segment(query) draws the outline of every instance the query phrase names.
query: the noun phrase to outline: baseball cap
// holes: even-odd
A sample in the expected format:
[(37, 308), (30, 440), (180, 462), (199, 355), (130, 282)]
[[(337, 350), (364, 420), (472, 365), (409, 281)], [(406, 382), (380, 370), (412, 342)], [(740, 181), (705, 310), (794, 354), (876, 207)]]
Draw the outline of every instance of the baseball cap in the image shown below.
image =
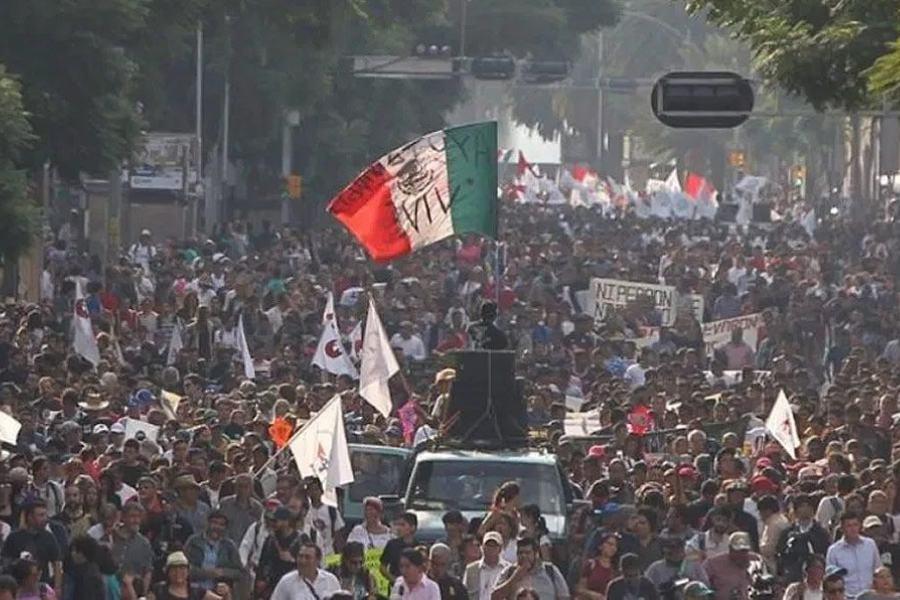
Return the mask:
[(95, 425), (92, 431), (94, 435), (109, 433), (110, 429), (107, 425), (101, 423)]
[(178, 552), (174, 552), (168, 555), (165, 566), (167, 569), (171, 567), (182, 567), (189, 566), (189, 562), (186, 556), (183, 552), (179, 551)]
[(751, 490), (755, 493), (764, 493), (768, 494), (777, 492), (777, 486), (772, 480), (765, 476), (760, 475), (755, 477), (751, 480)]
[(829, 579), (843, 577), (847, 574), (847, 570), (844, 568), (831, 564), (833, 565), (827, 565), (825, 572), (825, 579)]
[(495, 543), (502, 547), (504, 542), (500, 533), (495, 531), (491, 531), (484, 534), (482, 544), (486, 544), (490, 541)]
[(730, 550), (737, 551), (749, 551), (752, 547), (750, 537), (748, 533), (741, 531), (730, 534), (728, 541)]
[(871, 515), (866, 517), (863, 521), (862, 525), (863, 529), (867, 529), (873, 527), (879, 527), (884, 524), (879, 517), (875, 515)]
[(120, 422), (115, 422), (109, 429), (110, 433), (121, 434), (125, 434), (125, 426)]

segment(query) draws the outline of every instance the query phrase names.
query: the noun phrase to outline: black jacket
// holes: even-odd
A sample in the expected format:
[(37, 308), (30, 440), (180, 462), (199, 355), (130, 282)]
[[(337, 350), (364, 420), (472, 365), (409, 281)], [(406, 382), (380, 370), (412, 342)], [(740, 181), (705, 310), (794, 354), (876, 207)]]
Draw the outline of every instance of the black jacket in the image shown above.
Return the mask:
[(783, 531), (776, 544), (776, 560), (779, 574), (785, 577), (787, 583), (801, 581), (803, 577), (803, 560), (811, 554), (818, 554), (825, 556), (831, 541), (830, 535), (817, 521), (813, 520), (812, 525), (808, 531), (801, 533), (799, 524), (795, 523)]

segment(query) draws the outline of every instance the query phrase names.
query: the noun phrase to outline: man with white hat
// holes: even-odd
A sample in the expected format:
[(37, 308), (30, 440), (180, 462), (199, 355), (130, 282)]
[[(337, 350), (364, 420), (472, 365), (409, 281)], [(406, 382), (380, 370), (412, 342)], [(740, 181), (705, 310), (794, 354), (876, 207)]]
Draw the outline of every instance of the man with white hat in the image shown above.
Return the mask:
[(742, 531), (732, 533), (729, 537), (729, 552), (706, 559), (703, 566), (711, 586), (716, 592), (716, 600), (747, 600), (752, 578), (747, 570), (752, 562), (762, 563), (762, 558), (751, 551), (752, 547), (750, 535)]
[(503, 546), (503, 540), (501, 534), (495, 531), (485, 533), (482, 543), (482, 558), (469, 564), (466, 568), (463, 577), (463, 584), (467, 589), (470, 600), (488, 600), (500, 573), (510, 565), (502, 559), (501, 554)]

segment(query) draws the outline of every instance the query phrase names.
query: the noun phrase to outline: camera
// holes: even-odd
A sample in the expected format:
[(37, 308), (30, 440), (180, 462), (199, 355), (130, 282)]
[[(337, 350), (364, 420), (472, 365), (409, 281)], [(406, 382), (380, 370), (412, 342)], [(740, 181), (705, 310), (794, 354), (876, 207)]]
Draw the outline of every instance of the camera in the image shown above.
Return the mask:
[(687, 578), (682, 578), (678, 579), (673, 579), (660, 585), (659, 588), (659, 593), (661, 600), (676, 600), (682, 597), (682, 592), (684, 588), (691, 580)]
[(775, 600), (775, 576), (767, 572), (761, 562), (753, 562), (748, 571), (751, 578), (751, 583), (748, 597), (752, 600)]

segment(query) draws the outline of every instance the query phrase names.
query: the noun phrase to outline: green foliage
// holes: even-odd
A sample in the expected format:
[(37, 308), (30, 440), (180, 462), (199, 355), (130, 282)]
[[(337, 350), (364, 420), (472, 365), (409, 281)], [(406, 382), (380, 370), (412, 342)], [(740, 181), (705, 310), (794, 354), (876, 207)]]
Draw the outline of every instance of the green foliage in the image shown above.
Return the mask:
[[(870, 68), (890, 50), (889, 44), (897, 39), (896, 18), (896, 0), (741, 0), (691, 0), (687, 5), (693, 13), (704, 13), (712, 23), (731, 28), (736, 37), (747, 42), (752, 49), (758, 70), (763, 77), (806, 99), (818, 109), (838, 107), (854, 110), (873, 104), (875, 100), (869, 92), (867, 77)], [(890, 76), (876, 70), (874, 74), (883, 81)]]
[(20, 78), (24, 104), (30, 115), (30, 121), (37, 139), (25, 165), (33, 169), (50, 160), (64, 176), (74, 178), (81, 171), (101, 173), (115, 166), (128, 153), (141, 125), (136, 106), (130, 95), (132, 77), (137, 67), (122, 48), (144, 24), (147, 14), (147, 0), (9, 0), (0, 4), (0, 62), (4, 62), (11, 73)]
[(890, 52), (878, 58), (868, 72), (870, 92), (876, 96), (889, 95), (896, 101), (900, 98), (900, 39), (890, 44)]
[(37, 222), (35, 207), (28, 201), (25, 172), (16, 167), (16, 163), (34, 140), (23, 106), (19, 83), (7, 74), (4, 65), (0, 64), (0, 261), (9, 261), (14, 259), (28, 247)]

